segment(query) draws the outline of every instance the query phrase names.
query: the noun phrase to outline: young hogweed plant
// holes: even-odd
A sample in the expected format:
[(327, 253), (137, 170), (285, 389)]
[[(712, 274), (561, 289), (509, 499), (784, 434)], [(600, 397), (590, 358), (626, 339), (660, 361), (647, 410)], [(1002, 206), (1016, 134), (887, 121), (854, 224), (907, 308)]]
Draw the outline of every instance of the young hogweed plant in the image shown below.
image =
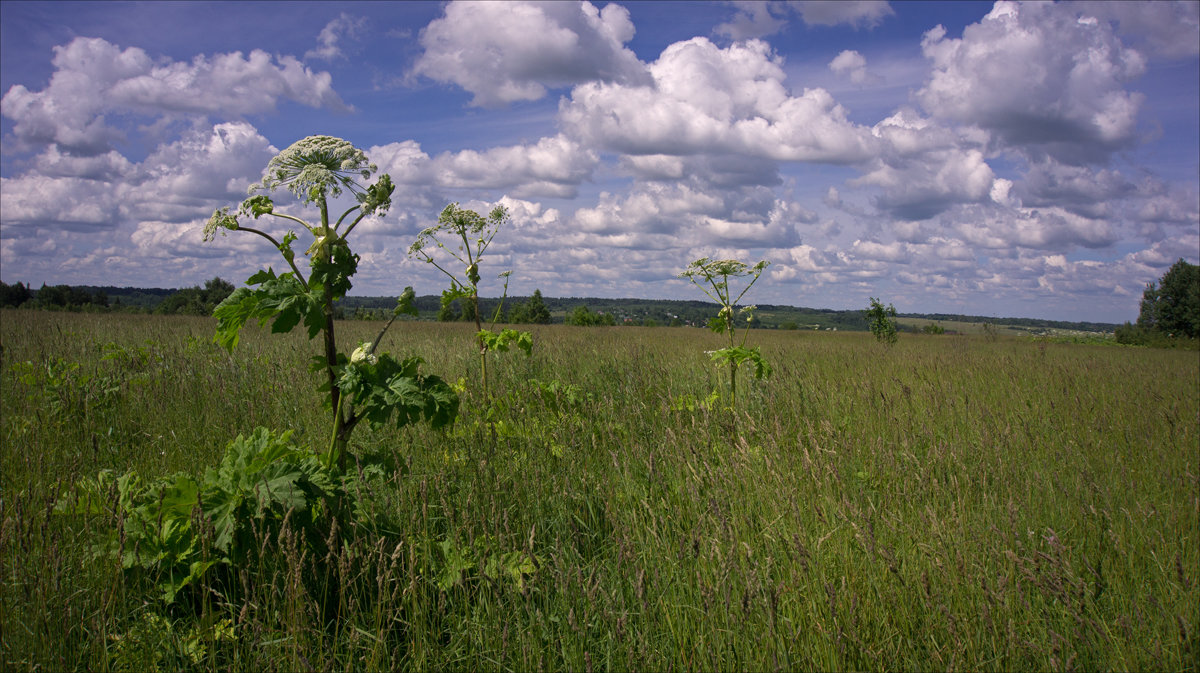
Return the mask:
[[(752, 266), (734, 259), (718, 260), (700, 258), (689, 265), (678, 277), (688, 279), (722, 307), (717, 316), (709, 320), (708, 326), (717, 334), (727, 334), (728, 346), (710, 352), (713, 361), (728, 368), (731, 407), (736, 407), (737, 391), (737, 372), (741, 365), (749, 363), (754, 366), (755, 379), (768, 379), (772, 371), (769, 365), (762, 357), (759, 347), (746, 348), (749, 326), (753, 319), (754, 305), (738, 308), (738, 304), (758, 279), (770, 262), (763, 260)], [(730, 285), (730, 278), (749, 278), (747, 285), (734, 297)], [(744, 317), (746, 323), (740, 343), (736, 340), (737, 318)]]
[[(409, 249), (409, 255), (433, 266), (451, 279), (450, 288), (442, 292), (441, 304), (444, 311), (456, 300), (467, 303), (465, 314), (473, 315), (477, 331), (475, 340), (479, 350), (481, 366), (481, 380), (485, 398), (488, 397), (487, 353), (491, 351), (506, 352), (513, 344), (530, 356), (533, 336), (529, 333), (506, 328), (498, 333), (493, 331), (503, 310), (511, 270), (498, 275), (505, 280), (502, 296), (488, 328), (484, 328), (479, 309), (480, 262), (499, 229), (511, 220), (504, 206), (497, 206), (485, 217), (474, 211), (460, 207), (457, 203), (447, 206), (440, 214), (437, 225), (422, 230)], [(450, 263), (446, 256), (458, 262), (464, 269), (461, 276), (449, 269)]]
[[(313, 371), (324, 371), (326, 381), (321, 387), (334, 416), (326, 465), (344, 472), (349, 435), (363, 418), (379, 424), (393, 418), (400, 427), (424, 416), (436, 427), (454, 421), (459, 401), (451, 388), (436, 376), (422, 376), (418, 370), (423, 360), (417, 356), (402, 361), (374, 353), (387, 328), (371, 343), (362, 345), (352, 358), (338, 352), (335, 337), (334, 304), (348, 292), (360, 258), (349, 247), (348, 235), (368, 216), (386, 214), (395, 187), (386, 173), (371, 184), (364, 184), (377, 169), (362, 151), (343, 139), (326, 136), (310, 136), (291, 145), (270, 161), (260, 182), (250, 186), (251, 196), (242, 202), (235, 215), (226, 207), (215, 211), (203, 231), (206, 242), (218, 232), (245, 231), (269, 240), (291, 269), (279, 275), (270, 267), (249, 277), (246, 287), (237, 289), (213, 311), (218, 320), (216, 341), (230, 351), (237, 345), (241, 328), (253, 318), (263, 325), (270, 320), (272, 333), (287, 333), (303, 321), (310, 340), (323, 334), (323, 354), (314, 357)], [(311, 240), (303, 255), (309, 258), (309, 274), (299, 268), (292, 245), (300, 238), (293, 229), (279, 240), (265, 231), (245, 225), (241, 218), (257, 220), (264, 215), (299, 225)], [(319, 220), (314, 222), (276, 211), (273, 199), (265, 193), (284, 187), (305, 204), (319, 209)], [(348, 191), (358, 201), (332, 222), (329, 211), (330, 201)], [(402, 313), (416, 315), (411, 286), (400, 297), (392, 318)]]

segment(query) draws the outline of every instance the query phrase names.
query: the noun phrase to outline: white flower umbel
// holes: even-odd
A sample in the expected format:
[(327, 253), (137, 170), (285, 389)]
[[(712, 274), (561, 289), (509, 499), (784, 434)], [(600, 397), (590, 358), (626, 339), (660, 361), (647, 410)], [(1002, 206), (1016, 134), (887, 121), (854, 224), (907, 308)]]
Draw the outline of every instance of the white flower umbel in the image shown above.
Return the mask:
[(251, 186), (249, 192), (269, 191), (282, 185), (307, 204), (316, 201), (322, 196), (337, 197), (345, 189), (355, 194), (362, 194), (366, 189), (356, 182), (357, 178), (368, 179), (377, 169), (376, 165), (370, 163), (364, 152), (345, 140), (329, 136), (310, 136), (294, 143), (271, 159), (263, 175), (262, 181)]

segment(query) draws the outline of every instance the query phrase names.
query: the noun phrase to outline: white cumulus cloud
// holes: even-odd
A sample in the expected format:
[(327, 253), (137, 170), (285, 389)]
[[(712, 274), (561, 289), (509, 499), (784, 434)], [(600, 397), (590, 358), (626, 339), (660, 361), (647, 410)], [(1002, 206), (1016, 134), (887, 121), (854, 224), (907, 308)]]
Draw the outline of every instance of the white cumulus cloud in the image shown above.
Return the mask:
[(1167, 58), (1180, 58), (1193, 57), (1200, 53), (1200, 3), (1190, 0), (1164, 0), (1153, 2), (1114, 2), (1106, 0), (1074, 3), (1084, 15), (1117, 22), (1119, 34), (1127, 41), (1151, 54)]
[[(209, 127), (199, 127), (187, 133), (179, 140), (159, 146), (139, 166), (140, 180), (134, 201), (136, 218), (175, 222), (187, 221), (210, 214), (216, 205), (236, 204), (245, 198), (248, 186), (260, 179), (263, 169), (278, 150), (251, 125), (245, 122), (228, 122)], [(282, 201), (287, 197), (275, 197)]]
[(588, 81), (646, 82), (644, 67), (631, 50), (623, 45), (634, 36), (634, 27), (626, 8), (611, 3), (600, 9), (588, 2), (473, 2), (458, 0), (445, 6), (445, 14), (422, 30), (419, 41), (425, 50), (414, 65), (413, 74), (458, 85), (473, 94), (472, 105), (494, 107), (518, 101), (543, 98), (548, 87), (562, 87)]
[(866, 58), (854, 50), (843, 50), (829, 64), (830, 70), (836, 74), (847, 78), (853, 83), (860, 86), (877, 83), (882, 79), (868, 72)]
[(932, 75), (915, 96), (924, 108), (935, 117), (978, 127), (994, 134), (1000, 145), (1073, 163), (1101, 160), (1135, 139), (1137, 115), (1144, 96), (1124, 89), (1124, 84), (1143, 73), (1146, 63), (1141, 54), (1122, 45), (1107, 22), (1081, 21), (1075, 8), (1051, 3), (1016, 4), (1001, 1), (980, 22), (966, 26), (960, 39), (949, 38), (941, 25), (929, 31), (922, 42), (923, 52), (932, 65)]
[(979, 148), (973, 147), (971, 141), (952, 130), (920, 117), (913, 110), (903, 109), (874, 126), (871, 133), (880, 140), (880, 150), (876, 157), (864, 164), (865, 175), (850, 181), (852, 186), (875, 186), (883, 190), (875, 200), (877, 206), (900, 220), (920, 220), (930, 218), (956, 204), (984, 202), (991, 199), (996, 176)]
[(344, 110), (349, 109), (333, 89), (329, 73), (314, 73), (292, 56), (274, 56), (257, 49), (244, 56), (239, 52), (195, 57), (190, 63), (151, 58), (144, 50), (134, 47), (123, 49), (102, 39), (81, 37), (54, 49), (54, 73), (45, 89), (33, 92), (21, 84), (12, 86), (0, 100), (0, 113), (14, 121), (13, 131), (17, 139), (30, 148), (53, 143), (74, 155), (104, 155), (124, 134), (122, 130), (110, 125), (106, 115), (118, 116), (127, 113), (155, 116), (172, 113), (239, 115), (272, 111), (279, 100), (291, 100), (308, 106)]
[(1065, 252), (1082, 248), (1104, 248), (1118, 241), (1117, 232), (1109, 221), (1084, 217), (1056, 206), (1041, 208), (1007, 208), (980, 205), (959, 208), (943, 215), (943, 224), (959, 235), (964, 242), (979, 248), (990, 250), (992, 254), (1002, 254), (1015, 248), (1059, 252)]
[(443, 153), (433, 157), (424, 152), (416, 141), (408, 140), (370, 148), (366, 151), (383, 173), (388, 173), (398, 185), (413, 187), (434, 187), (442, 189), (497, 189), (511, 191), (513, 196), (549, 196), (563, 198), (574, 197), (580, 183), (590, 178), (599, 161), (596, 153), (561, 135), (540, 138), (536, 143)]
[(578, 86), (560, 106), (559, 121), (566, 132), (592, 146), (631, 155), (739, 154), (788, 161), (855, 163), (872, 155), (870, 131), (848, 121), (845, 110), (824, 89), (807, 89), (795, 97), (784, 87), (781, 63), (764, 41), (738, 42), (722, 50), (704, 37), (670, 45), (649, 68), (654, 80), (652, 87), (611, 83), (589, 83)]

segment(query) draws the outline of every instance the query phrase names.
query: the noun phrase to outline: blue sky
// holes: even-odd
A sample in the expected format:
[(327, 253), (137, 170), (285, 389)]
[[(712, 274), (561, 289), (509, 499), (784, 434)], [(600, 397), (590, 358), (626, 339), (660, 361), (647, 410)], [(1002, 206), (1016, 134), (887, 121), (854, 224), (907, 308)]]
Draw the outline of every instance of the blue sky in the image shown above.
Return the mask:
[(944, 312), (1118, 322), (1135, 319), (1142, 290), (1180, 257), (1198, 262), (1200, 237), (1200, 3), (977, 3), (921, 2), (353, 3), (25, 3), (6, 0), (0, 7), (0, 269), (4, 282), (191, 286), (217, 275), (236, 282), (275, 260), (257, 237), (234, 235), (203, 244), (200, 230), (214, 208), (238, 203), (274, 154), (306, 135), (335, 135), (357, 144), (398, 184), (390, 213), (356, 228), (353, 246), (363, 256), (354, 294), (437, 293), (443, 280), (405, 254), (411, 241), (451, 201), (479, 210), (505, 204), (513, 218), (484, 262), (484, 294), (499, 294), (488, 273), (513, 269), (510, 292), (569, 296), (701, 298), (677, 273), (701, 255), (772, 262), (752, 298), (758, 302), (856, 310), (877, 296), (904, 312)]

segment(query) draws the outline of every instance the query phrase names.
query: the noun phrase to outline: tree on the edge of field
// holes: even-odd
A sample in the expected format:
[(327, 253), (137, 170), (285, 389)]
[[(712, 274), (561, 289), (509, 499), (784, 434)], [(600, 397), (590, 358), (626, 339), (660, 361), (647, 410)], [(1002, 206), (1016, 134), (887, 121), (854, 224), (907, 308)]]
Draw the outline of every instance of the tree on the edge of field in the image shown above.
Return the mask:
[(235, 285), (218, 277), (206, 281), (203, 288), (196, 286), (179, 290), (168, 296), (156, 307), (155, 313), (162, 314), (179, 314), (203, 316), (211, 315), (217, 306), (236, 290)]
[(0, 306), (7, 307), (17, 307), (32, 299), (32, 294), (28, 287), (20, 281), (11, 286), (0, 281)]
[(551, 316), (549, 311), (544, 302), (540, 289), (535, 289), (533, 295), (522, 306), (524, 313), (527, 322), (535, 324), (549, 324), (551, 321)]
[(597, 324), (598, 320), (598, 316), (594, 313), (585, 305), (579, 305), (571, 313), (566, 316), (564, 323), (571, 326), (589, 326)]
[(1153, 281), (1146, 286), (1141, 302), (1137, 326), (1166, 334), (1195, 338), (1200, 337), (1200, 266), (1193, 265), (1180, 258), (1164, 275), (1156, 285)]
[(897, 332), (896, 309), (890, 304), (885, 308), (878, 299), (871, 297), (869, 307), (864, 313), (869, 323), (870, 329), (878, 341), (891, 345), (895, 344), (898, 338)]

